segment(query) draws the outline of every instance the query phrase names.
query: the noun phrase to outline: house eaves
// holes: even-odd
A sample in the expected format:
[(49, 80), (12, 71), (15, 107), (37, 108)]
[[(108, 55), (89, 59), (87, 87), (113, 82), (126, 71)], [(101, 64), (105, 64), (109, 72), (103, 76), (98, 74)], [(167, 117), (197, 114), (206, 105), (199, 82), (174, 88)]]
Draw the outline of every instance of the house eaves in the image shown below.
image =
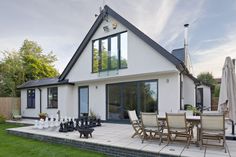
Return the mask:
[(59, 78), (59, 82), (60, 81), (64, 80), (80, 56), (92, 37), (103, 21), (105, 16), (109, 15), (111, 16), (127, 28), (131, 31), (146, 43), (154, 49), (164, 57), (176, 66), (176, 68), (180, 71), (185, 71), (186, 69), (185, 65), (173, 55), (166, 50), (153, 40), (141, 31), (140, 30), (125, 19), (109, 7), (106, 5), (102, 11), (89, 31), (71, 59), (62, 73)]
[(58, 78), (46, 78), (44, 79), (36, 80), (32, 80), (28, 81), (17, 87), (17, 89), (23, 89), (36, 88), (48, 86), (64, 85), (74, 85), (73, 83), (69, 83), (67, 79), (64, 80), (59, 82)]

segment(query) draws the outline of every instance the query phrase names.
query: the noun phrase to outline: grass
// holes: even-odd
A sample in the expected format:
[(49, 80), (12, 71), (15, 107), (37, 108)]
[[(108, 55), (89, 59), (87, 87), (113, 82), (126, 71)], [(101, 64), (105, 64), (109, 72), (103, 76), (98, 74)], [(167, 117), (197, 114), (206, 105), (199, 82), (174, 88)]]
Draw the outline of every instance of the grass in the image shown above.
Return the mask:
[(90, 151), (83, 150), (73, 147), (62, 145), (57, 144), (53, 144), (45, 142), (29, 139), (9, 134), (6, 131), (7, 128), (19, 127), (19, 125), (6, 123), (4, 124), (0, 124), (0, 157), (52, 157), (104, 157), (105, 155), (98, 153)]

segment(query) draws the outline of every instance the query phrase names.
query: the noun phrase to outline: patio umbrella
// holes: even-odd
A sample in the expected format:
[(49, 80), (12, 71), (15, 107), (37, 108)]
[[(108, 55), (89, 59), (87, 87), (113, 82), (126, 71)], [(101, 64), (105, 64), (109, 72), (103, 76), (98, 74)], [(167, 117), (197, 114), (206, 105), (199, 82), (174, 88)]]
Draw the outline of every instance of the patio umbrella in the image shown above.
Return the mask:
[(221, 82), (219, 99), (218, 106), (218, 110), (221, 111), (222, 111), (222, 104), (228, 102), (227, 105), (229, 113), (229, 118), (232, 122), (233, 125), (232, 132), (234, 135), (234, 129), (233, 131), (234, 125), (234, 124), (236, 121), (236, 86), (235, 69), (233, 63), (230, 57), (226, 57), (224, 66), (223, 68)]

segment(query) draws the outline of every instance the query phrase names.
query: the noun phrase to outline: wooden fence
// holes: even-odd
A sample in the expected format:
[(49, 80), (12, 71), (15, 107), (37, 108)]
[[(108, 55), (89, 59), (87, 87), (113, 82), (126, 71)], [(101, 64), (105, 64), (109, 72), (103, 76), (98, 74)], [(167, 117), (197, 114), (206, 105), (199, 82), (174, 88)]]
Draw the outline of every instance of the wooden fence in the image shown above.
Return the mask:
[(2, 115), (8, 119), (11, 119), (12, 117), (12, 113), (13, 111), (17, 111), (20, 112), (20, 98), (18, 97), (0, 97), (0, 115)]

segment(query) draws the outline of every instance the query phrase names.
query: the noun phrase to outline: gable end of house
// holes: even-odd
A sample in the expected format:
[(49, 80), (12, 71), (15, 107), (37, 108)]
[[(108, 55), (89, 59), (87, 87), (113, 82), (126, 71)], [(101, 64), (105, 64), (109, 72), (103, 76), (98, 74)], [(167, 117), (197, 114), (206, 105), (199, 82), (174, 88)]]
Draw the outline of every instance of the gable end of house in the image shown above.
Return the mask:
[(185, 71), (187, 70), (183, 62), (178, 59), (173, 55), (166, 50), (153, 40), (141, 31), (136, 27), (129, 22), (113, 10), (108, 6), (106, 5), (92, 26), (82, 42), (71, 59), (62, 73), (59, 78), (59, 81), (63, 81), (66, 77), (80, 56), (92, 37), (95, 33), (98, 28), (103, 21), (105, 16), (110, 15), (126, 27), (141, 39), (151, 47), (159, 53), (169, 61), (176, 66), (177, 69), (181, 71)]

